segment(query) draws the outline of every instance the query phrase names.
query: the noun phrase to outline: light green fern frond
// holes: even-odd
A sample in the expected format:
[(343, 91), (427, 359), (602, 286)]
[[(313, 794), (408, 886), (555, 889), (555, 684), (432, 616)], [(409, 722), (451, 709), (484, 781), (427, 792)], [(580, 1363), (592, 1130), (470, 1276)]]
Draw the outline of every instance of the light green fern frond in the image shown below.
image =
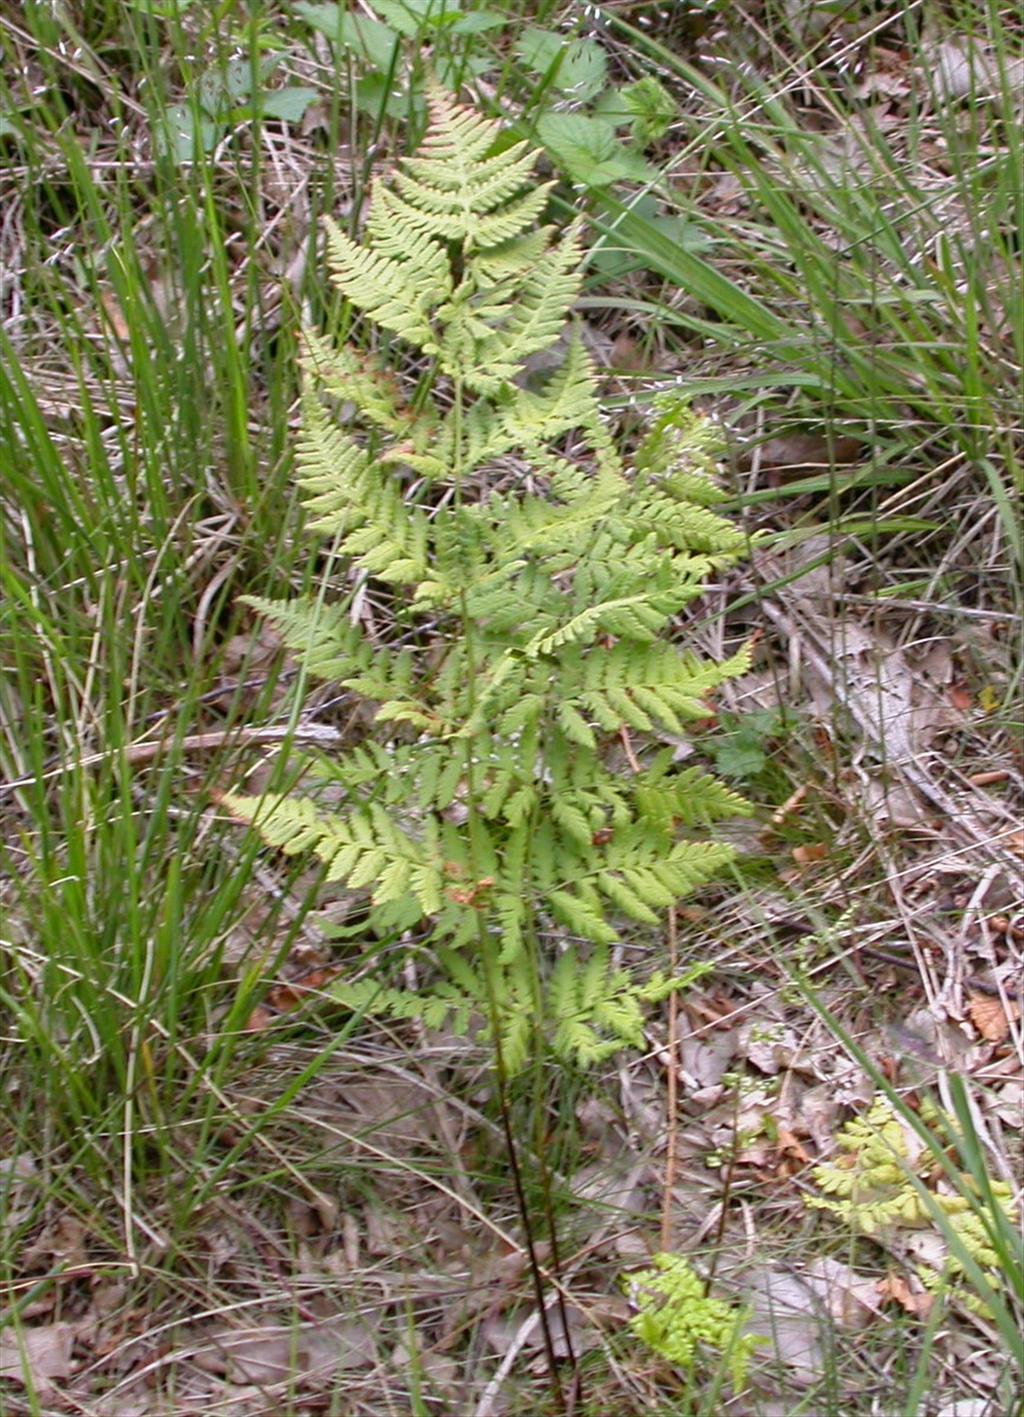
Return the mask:
[[(448, 240), (465, 240), (469, 245), (495, 246), (520, 234), (539, 217), (552, 183), (538, 187), (530, 181), (535, 158), (524, 141), (490, 157), (485, 156), (500, 134), (500, 124), (453, 103), (445, 92), (435, 85), (428, 93), (430, 123), (426, 137), (415, 157), (405, 159), (395, 177), (396, 188), (413, 211), (432, 217), (431, 230)], [(526, 196), (519, 196), (528, 182), (532, 189)]]
[(501, 422), (510, 446), (532, 448), (535, 444), (544, 448), (557, 438), (574, 429), (586, 429), (591, 436), (591, 445), (607, 437), (602, 430), (592, 367), (578, 330), (569, 343), (563, 363), (542, 390), (516, 389), (512, 404), (504, 410)]
[(352, 407), (352, 416), (378, 426), (397, 439), (410, 440), (414, 449), (425, 448), (436, 435), (436, 417), (432, 417), (433, 409), (414, 410), (402, 400), (398, 384), (393, 374), (368, 355), (358, 355), (351, 347), (331, 345), (312, 330), (303, 330), (304, 355), (301, 363), (312, 379), (312, 386)]
[(416, 266), (359, 245), (346, 236), (332, 219), (325, 218), (328, 266), (336, 286), (361, 312), (383, 327), (428, 353), (436, 352), (435, 338), (429, 315), (430, 310), (450, 294), (450, 280), (446, 271), (425, 285)]
[[(722, 663), (704, 661), (677, 644), (680, 611), (699, 595), (706, 576), (745, 550), (745, 535), (720, 515), (714, 430), (677, 403), (659, 404), (649, 436), (631, 460), (621, 458), (600, 408), (596, 375), (578, 332), (563, 339), (582, 280), (580, 227), (562, 233), (541, 224), (550, 186), (532, 179), (535, 156), (523, 143), (501, 148), (499, 126), (431, 89), (429, 130), (419, 152), (374, 188), (370, 214), (359, 241), (328, 222), (325, 257), (335, 286), (382, 337), (377, 356), (308, 333), (296, 475), (310, 523), (357, 572), (385, 648), (363, 637), (340, 606), (253, 600), (312, 674), (334, 680), (375, 708), (365, 741), (303, 770), (308, 799), (228, 797), (227, 807), (281, 851), (314, 855), (330, 879), (366, 895), (366, 934), (393, 940), (412, 929), (435, 950), (436, 976), (420, 995), (370, 980), (336, 989), (351, 1008), (485, 1031), (513, 1072), (542, 1044), (582, 1067), (642, 1043), (642, 1010), (677, 985), (656, 974), (645, 986), (608, 962), (608, 947), (623, 935), (657, 941), (663, 913), (722, 869), (732, 855), (727, 846), (689, 839), (690, 831), (746, 810), (740, 798), (698, 768), (678, 769), (651, 739), (707, 716), (706, 695), (749, 662), (743, 651)], [(606, 748), (626, 728), (635, 738), (629, 773)], [(553, 373), (538, 373), (530, 356), (556, 346)]]
[(566, 312), (578, 293), (582, 280), (580, 236), (573, 230), (564, 239), (550, 249), (537, 261), (528, 277), (518, 283), (513, 298), (492, 306), (484, 332), (473, 326), (464, 327), (474, 336), (467, 341), (461, 328), (454, 330), (452, 340), (442, 344), (442, 362), (449, 372), (460, 374), (472, 390), (485, 394), (495, 392), (519, 373), (526, 358), (556, 342), (564, 325)]
[(687, 551), (708, 552), (719, 558), (734, 559), (746, 550), (747, 538), (745, 533), (714, 512), (678, 495), (674, 487), (687, 485), (680, 478), (675, 485), (668, 484), (639, 498), (637, 509), (638, 519), (652, 531), (662, 545), (671, 545)]
[(474, 269), (481, 284), (497, 283), (528, 273), (552, 243), (555, 238), (555, 229), (549, 226), (542, 226), (511, 240), (475, 251), (473, 258)]
[(274, 600), (253, 596), (242, 596), (241, 600), (262, 615), (275, 629), (286, 647), (297, 654), (310, 674), (322, 680), (341, 680), (366, 668), (371, 652), (357, 626), (352, 624), (346, 607), (337, 604), (325, 605), (306, 599)]
[(685, 827), (702, 826), (731, 817), (749, 815), (752, 809), (748, 802), (717, 779), (698, 768), (688, 768), (670, 774), (658, 772), (646, 775), (636, 788), (637, 807), (644, 818), (658, 825), (666, 832), (671, 832), (677, 822)]
[(611, 966), (606, 948), (595, 948), (586, 961), (571, 947), (565, 951), (552, 974), (547, 993), (547, 1009), (555, 1024), (555, 1051), (584, 1067), (601, 1061), (627, 1046), (642, 1047), (644, 1018), (634, 983), (627, 972)]
[(384, 184), (376, 184), (374, 191), (370, 216), (364, 232), (373, 250), (401, 265), (406, 280), (414, 280), (431, 292), (440, 292), (451, 288), (450, 265), (447, 251), (437, 238), (441, 235), (424, 213), (418, 211)]
[(377, 906), (408, 895), (414, 897), (422, 914), (431, 915), (441, 907), (444, 881), (437, 849), (437, 835), (427, 820), (424, 841), (416, 841), (396, 824), (391, 815), (375, 804), (349, 812), (348, 816), (325, 815), (308, 799), (284, 797), (275, 800), (226, 794), (222, 800), (229, 813), (256, 826), (265, 841), (289, 855), (311, 852), (328, 867), (327, 880), (345, 882), (352, 890), (374, 885), (372, 900)]
[(312, 529), (331, 534), (344, 530), (359, 513), (361, 490), (370, 462), (367, 452), (352, 438), (332, 421), (312, 388), (306, 388), (303, 397), (303, 423), (297, 449), (298, 471), (297, 476)]
[(570, 702), (586, 720), (600, 726), (605, 732), (615, 732), (624, 726), (648, 732), (657, 724), (676, 734), (684, 732), (683, 720), (695, 721), (708, 718), (707, 696), (725, 680), (749, 672), (749, 650), (745, 648), (720, 664), (702, 663), (663, 644), (635, 641), (618, 644), (599, 656), (575, 651), (562, 657), (564, 700)]
[(623, 1282), (638, 1310), (630, 1321), (630, 1326), (638, 1338), (660, 1356), (687, 1372), (695, 1367), (704, 1349), (723, 1355), (728, 1366), (734, 1391), (742, 1391), (750, 1361), (758, 1345), (768, 1340), (745, 1333), (744, 1327), (749, 1315), (744, 1309), (710, 1295), (706, 1286), (683, 1256), (661, 1253), (653, 1256), (652, 1268), (632, 1274)]

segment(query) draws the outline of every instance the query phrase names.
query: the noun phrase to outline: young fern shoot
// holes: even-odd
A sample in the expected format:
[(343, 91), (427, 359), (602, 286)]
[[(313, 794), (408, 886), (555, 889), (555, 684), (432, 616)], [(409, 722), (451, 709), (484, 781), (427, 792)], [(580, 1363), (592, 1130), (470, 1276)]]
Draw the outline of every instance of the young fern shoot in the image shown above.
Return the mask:
[[(732, 853), (695, 830), (747, 810), (738, 796), (698, 768), (676, 769), (671, 747), (644, 753), (639, 772), (615, 761), (621, 733), (682, 735), (686, 722), (707, 717), (709, 691), (747, 668), (747, 652), (710, 663), (674, 642), (673, 619), (710, 575), (745, 552), (745, 536), (716, 512), (715, 439), (684, 407), (661, 403), (652, 430), (626, 469), (600, 416), (594, 372), (568, 316), (581, 282), (580, 234), (539, 224), (549, 189), (532, 178), (536, 154), (524, 143), (503, 145), (500, 126), (432, 91), (428, 134), (417, 154), (376, 187), (362, 245), (327, 222), (328, 265), (335, 286), (382, 337), (380, 361), (307, 332), (298, 478), (313, 528), (332, 537), (353, 568), (392, 600), (403, 649), (369, 639), (341, 607), (250, 598), (312, 675), (339, 683), (376, 706), (376, 733), (308, 776), (331, 780), (333, 807), (311, 796), (227, 797), (228, 808), (285, 853), (312, 853), (326, 863), (328, 879), (369, 893), (367, 933), (388, 936), (417, 927), (429, 932), (441, 978), (433, 993), (409, 993), (374, 980), (331, 988), (348, 1005), (464, 1026), (481, 1011), (495, 1021), (506, 1071), (521, 1067), (539, 1041), (584, 1066), (642, 1038), (643, 1005), (679, 984), (658, 974), (641, 984), (609, 957), (625, 921), (656, 925), (660, 913), (719, 872)], [(561, 341), (565, 353), (546, 379), (531, 373), (531, 359)], [(402, 396), (412, 361), (420, 372), (415, 397)]]

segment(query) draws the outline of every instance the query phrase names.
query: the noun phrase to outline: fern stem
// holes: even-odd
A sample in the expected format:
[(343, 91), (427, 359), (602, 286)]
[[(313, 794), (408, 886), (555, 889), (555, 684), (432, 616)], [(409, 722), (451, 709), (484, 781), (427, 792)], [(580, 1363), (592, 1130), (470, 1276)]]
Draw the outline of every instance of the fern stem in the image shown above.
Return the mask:
[[(668, 996), (668, 1029), (667, 1052), (668, 1057), (666, 1103), (666, 1159), (662, 1203), (661, 1230), (661, 1247), (664, 1252), (671, 1252), (672, 1216), (672, 1202), (678, 1155), (678, 1035), (678, 996), (674, 989)], [(669, 951), (669, 978), (675, 978), (677, 971), (678, 944), (676, 911), (673, 905), (668, 908), (667, 928)]]
[[(544, 1141), (546, 1105), (542, 1059), (534, 1058), (534, 1149), (538, 1162), (545, 1220), (551, 1252), (552, 1269), (557, 1281), (561, 1281), (562, 1267), (557, 1225), (552, 1194), (552, 1174)], [(545, 1029), (545, 999), (541, 981), (540, 945), (537, 935), (536, 918), (532, 910), (527, 917), (523, 932), (524, 944), (529, 956), (529, 975), (534, 1013), (537, 1023), (534, 1033), (536, 1039), (543, 1040)], [(574, 1402), (583, 1400), (582, 1377), (573, 1342), (564, 1293), (559, 1282), (557, 1293), (559, 1317), (568, 1358), (574, 1375)], [(539, 815), (539, 803), (535, 803), (531, 813), (531, 823), (536, 825)], [(528, 883), (530, 896), (533, 900), (533, 882), (524, 882), (524, 891)], [(546, 729), (550, 732), (550, 714), (544, 714)]]
[[(502, 1126), (514, 1189), (530, 1265), (531, 1279), (538, 1311), (552, 1391), (560, 1411), (567, 1414), (568, 1410), (561, 1382), (544, 1290), (543, 1276), (536, 1248), (536, 1243), (512, 1126), (507, 1073), (502, 1044), (500, 1012), (495, 984), (494, 942), (490, 939), (484, 919), (481, 915), (478, 919), (478, 934), (493, 1040), (496, 1086)], [(563, 1294), (558, 1286), (558, 1300), (567, 1342), (569, 1338)]]
[[(560, 1410), (567, 1412), (545, 1297), (543, 1278), (512, 1125), (507, 1072), (502, 1041), (502, 1021), (496, 982), (495, 946), (482, 912), (477, 913), (477, 931), (491, 1026), (498, 1102), (511, 1174), (530, 1264), (531, 1279), (535, 1294), (552, 1391)], [(467, 663), (467, 717), (471, 719), (476, 708), (477, 644), (475, 623), (469, 611), (464, 583), (459, 592), (459, 609)], [(461, 506), (463, 488), (462, 447), (462, 423), (465, 393), (461, 378), (456, 375), (453, 380), (453, 440), (455, 464), (452, 470), (455, 506)], [(472, 822), (479, 812), (478, 764), (474, 759), (473, 737), (469, 736), (465, 748), (467, 807)], [(477, 856), (475, 832), (469, 832), (469, 849), (472, 880), (480, 880), (486, 872)], [(565, 1337), (573, 1358), (563, 1294), (559, 1286), (558, 1300)], [(550, 1208), (550, 1190), (548, 1186), (546, 1197), (552, 1254), (557, 1269), (557, 1252)]]

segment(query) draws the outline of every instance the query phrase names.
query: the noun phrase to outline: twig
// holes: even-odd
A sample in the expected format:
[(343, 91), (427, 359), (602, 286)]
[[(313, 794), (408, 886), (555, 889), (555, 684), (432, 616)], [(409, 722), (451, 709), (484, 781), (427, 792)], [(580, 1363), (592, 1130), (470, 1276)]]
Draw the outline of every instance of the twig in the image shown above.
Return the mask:
[(226, 745), (241, 747), (303, 741), (322, 746), (337, 746), (343, 739), (342, 731), (330, 725), (310, 724), (287, 726), (225, 729), (183, 736), (180, 740), (170, 737), (134, 744), (122, 749), (110, 749), (63, 763), (47, 771), (0, 784), (0, 792), (9, 792), (57, 777), (68, 771), (90, 767), (120, 759), (132, 766), (150, 762), (165, 752), (175, 749), (185, 752), (201, 752), (215, 750)]

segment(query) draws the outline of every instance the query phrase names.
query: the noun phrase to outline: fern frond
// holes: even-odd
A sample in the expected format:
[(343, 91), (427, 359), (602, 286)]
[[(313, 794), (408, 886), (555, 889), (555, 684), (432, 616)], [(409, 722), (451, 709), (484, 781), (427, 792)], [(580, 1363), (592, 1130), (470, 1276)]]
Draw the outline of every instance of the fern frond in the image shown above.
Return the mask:
[(557, 1053), (585, 1067), (602, 1060), (627, 1045), (643, 1046), (643, 1016), (635, 987), (626, 972), (610, 967), (606, 948), (596, 948), (584, 964), (576, 950), (570, 947), (565, 951), (552, 974), (545, 1001), (555, 1024), (554, 1046)]
[[(250, 599), (314, 676), (335, 680), (376, 709), (373, 730), (342, 756), (302, 766), (311, 799), (226, 798), (227, 807), (283, 852), (312, 854), (325, 864), (327, 878), (369, 896), (366, 930), (392, 940), (413, 929), (435, 949), (438, 978), (419, 994), (368, 981), (334, 990), (349, 1007), (488, 1035), (514, 1072), (541, 1043), (582, 1067), (643, 1042), (642, 1008), (679, 984), (656, 975), (644, 986), (608, 960), (621, 928), (641, 935), (681, 898), (719, 872), (733, 854), (726, 845), (687, 839), (686, 832), (746, 811), (743, 801), (713, 777), (637, 745), (644, 767), (626, 774), (606, 750), (606, 734), (682, 735), (689, 721), (708, 716), (707, 694), (749, 664), (745, 650), (722, 663), (706, 662), (672, 644), (668, 622), (698, 594), (707, 575), (745, 551), (746, 536), (719, 514), (716, 430), (678, 404), (659, 400), (650, 432), (627, 467), (601, 414), (596, 376), (578, 330), (546, 378), (530, 368), (531, 356), (561, 340), (582, 280), (580, 230), (540, 226), (550, 186), (533, 181), (534, 154), (522, 142), (501, 149), (498, 124), (459, 106), (433, 86), (427, 139), (390, 180), (377, 184), (361, 244), (328, 222), (326, 257), (335, 285), (386, 339), (380, 359), (308, 334), (297, 479), (310, 522), (361, 575), (368, 601), (402, 649), (379, 647), (352, 625), (344, 607)], [(403, 344), (429, 357), (411, 367)]]
[[(403, 215), (409, 224), (449, 240), (465, 241), (468, 247), (497, 245), (510, 241), (534, 223), (544, 209), (553, 183), (544, 184), (511, 202), (506, 199), (522, 182), (524, 174), (516, 171), (501, 174), (490, 182), (475, 183), (457, 192), (445, 192), (400, 170), (395, 175), (396, 185), (404, 201)], [(425, 176), (425, 167), (421, 164), (418, 171)]]
[(350, 347), (330, 345), (312, 330), (304, 330), (302, 336), (304, 351), (301, 364), (322, 391), (352, 406), (355, 415), (381, 428), (396, 438), (412, 440), (413, 447), (425, 447), (435, 435), (436, 418), (431, 417), (431, 410), (415, 411), (403, 402), (398, 384), (393, 374), (368, 355), (358, 355)]
[(361, 503), (359, 510), (363, 524), (345, 535), (339, 550), (354, 557), (367, 572), (386, 582), (414, 583), (425, 577), (429, 560), (429, 528), (427, 518), (419, 508), (406, 506), (400, 490), (381, 468), (367, 468), (360, 487)]
[(480, 248), (473, 252), (473, 269), (478, 281), (484, 286), (492, 282), (497, 283), (522, 275), (530, 271), (552, 243), (555, 233), (551, 226), (543, 226), (518, 237), (493, 246)]
[(450, 295), (450, 279), (447, 275), (427, 285), (417, 278), (415, 270), (402, 261), (383, 255), (359, 245), (346, 236), (332, 219), (325, 218), (328, 264), (335, 285), (357, 309), (383, 327), (428, 353), (437, 352), (429, 311)]
[(307, 672), (321, 680), (339, 680), (366, 667), (372, 652), (358, 627), (352, 623), (347, 608), (340, 604), (326, 605), (306, 599), (272, 600), (256, 596), (242, 596), (241, 602), (253, 608), (273, 626), (286, 647), (298, 656)]
[[(413, 210), (433, 218), (431, 229), (446, 239), (464, 239), (468, 245), (493, 246), (518, 235), (535, 221), (545, 203), (551, 183), (538, 187), (530, 181), (535, 160), (525, 141), (489, 157), (485, 156), (500, 134), (500, 124), (454, 104), (441, 88), (433, 88), (429, 95), (430, 127), (416, 156), (404, 160), (394, 179), (398, 190)], [(535, 190), (515, 200), (528, 183)]]
[(734, 559), (747, 551), (748, 539), (746, 533), (706, 507), (682, 499), (667, 486), (653, 491), (638, 499), (637, 514), (639, 523), (649, 528), (662, 545), (671, 545), (685, 551), (708, 552), (719, 558)]
[(748, 802), (717, 779), (695, 767), (676, 772), (670, 777), (639, 780), (636, 789), (636, 803), (641, 816), (668, 833), (677, 823), (685, 827), (702, 826), (731, 817), (750, 815), (751, 808)]
[(448, 372), (461, 374), (470, 388), (479, 393), (492, 393), (514, 378), (530, 355), (545, 349), (559, 338), (568, 311), (582, 284), (581, 245), (578, 231), (571, 231), (562, 241), (550, 248), (537, 262), (528, 278), (519, 284), (513, 301), (506, 301), (498, 314), (491, 316), (492, 331), (477, 341), (472, 352), (475, 364), (467, 368), (465, 348), (457, 341), (449, 348), (442, 340), (441, 362)]
[(528, 389), (517, 389), (511, 406), (504, 411), (502, 423), (511, 445), (529, 448), (547, 445), (573, 429), (587, 430), (593, 441), (604, 437), (600, 422), (593, 368), (578, 331), (569, 343), (561, 368), (551, 377), (542, 391), (534, 393)]
[(486, 117), (469, 108), (455, 103), (440, 85), (433, 83), (428, 87), (427, 98), (430, 121), (427, 132), (418, 151), (418, 156), (432, 161), (451, 172), (453, 181), (465, 180), (470, 164), (479, 162), (498, 139), (502, 131), (500, 122)]
[(345, 882), (353, 889), (373, 886), (373, 904), (382, 904), (413, 894), (422, 914), (433, 914), (440, 906), (444, 879), (431, 842), (419, 843), (398, 827), (386, 811), (374, 804), (353, 811), (346, 817), (324, 815), (307, 799), (283, 797), (277, 800), (226, 794), (222, 802), (232, 814), (252, 825), (267, 843), (290, 855), (310, 851), (328, 867), (327, 880)]
[(307, 387), (302, 398), (302, 425), (297, 447), (298, 479), (306, 509), (312, 515), (311, 528), (331, 534), (344, 530), (350, 523), (353, 509), (358, 507), (362, 483), (370, 464), (369, 456), (351, 437), (330, 420), (324, 407), (311, 387)]
[(749, 672), (750, 654), (746, 646), (722, 664), (702, 663), (669, 645), (637, 642), (638, 636), (631, 641), (617, 644), (601, 655), (569, 654), (564, 659), (563, 691), (566, 699), (609, 733), (626, 726), (648, 733), (657, 723), (676, 734), (683, 733), (683, 720), (700, 720), (708, 717), (707, 695), (727, 679)]
[(364, 233), (374, 252), (402, 264), (407, 279), (415, 279), (428, 291), (441, 291), (450, 287), (450, 263), (447, 251), (439, 239), (441, 235), (423, 215), (384, 184), (375, 184), (370, 215)]
[(629, 596), (614, 598), (589, 606), (555, 628), (535, 635), (525, 647), (525, 652), (529, 658), (550, 654), (567, 645), (589, 644), (601, 633), (628, 636), (635, 639), (652, 640), (669, 615), (670, 608), (652, 604), (650, 595), (640, 592)]

